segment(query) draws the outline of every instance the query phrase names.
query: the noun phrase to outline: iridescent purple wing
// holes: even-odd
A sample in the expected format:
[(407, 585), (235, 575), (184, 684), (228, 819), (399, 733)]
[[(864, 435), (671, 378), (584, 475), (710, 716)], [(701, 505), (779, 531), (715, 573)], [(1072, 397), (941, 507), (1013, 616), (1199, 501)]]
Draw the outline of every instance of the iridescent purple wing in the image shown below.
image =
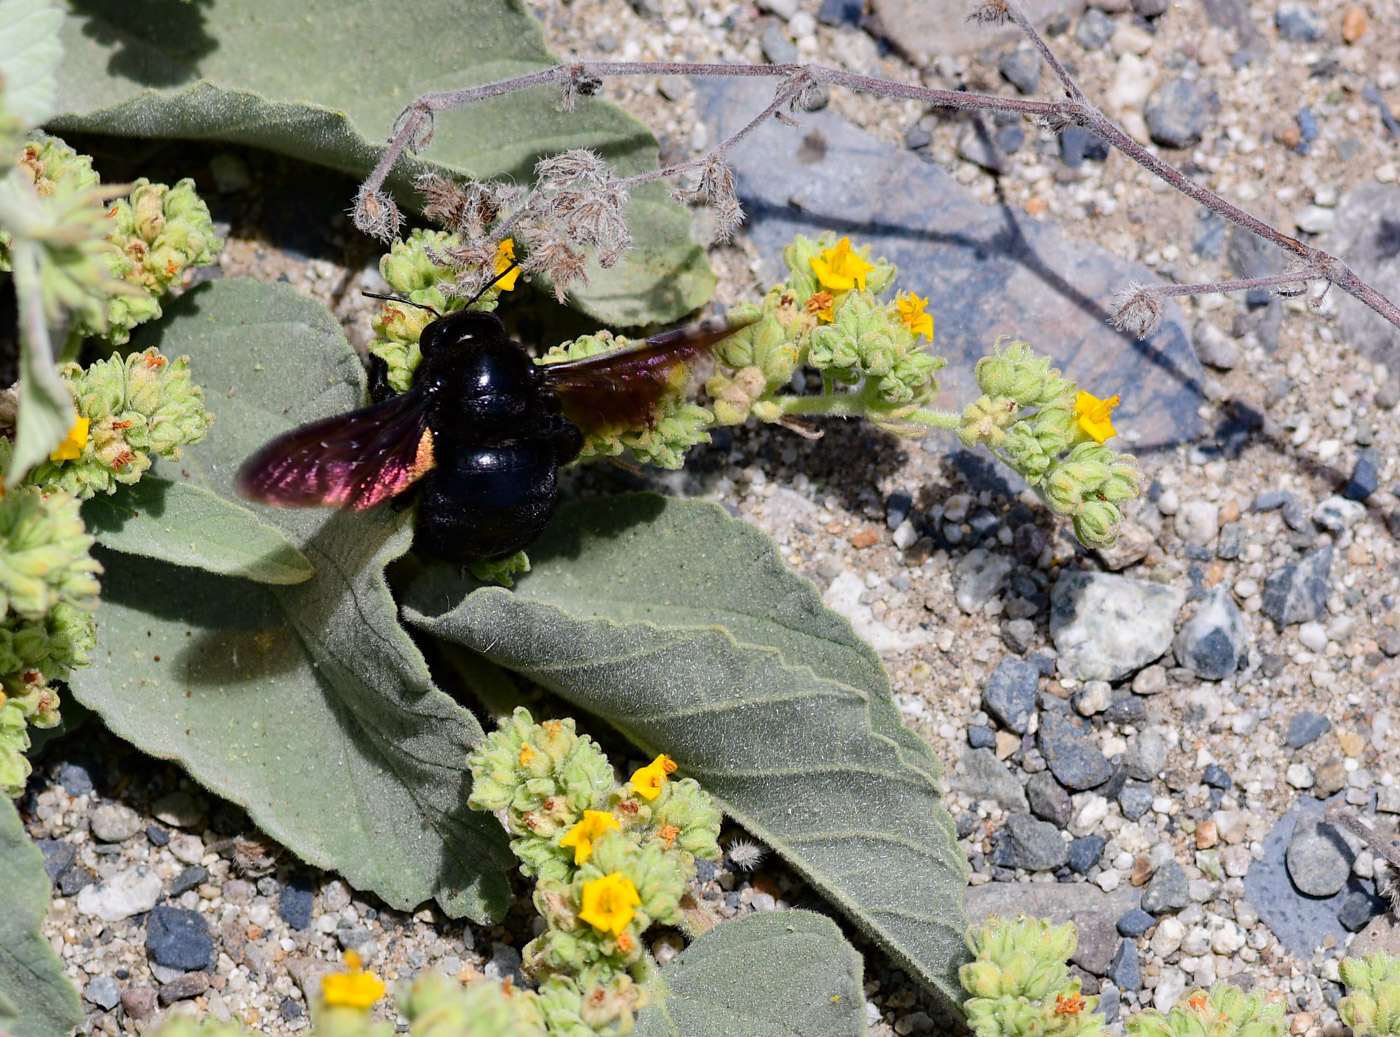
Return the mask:
[(659, 334), (638, 347), (544, 366), (545, 380), (560, 399), (564, 414), (587, 434), (614, 432), (622, 429), (647, 427), (653, 422), (655, 407), (664, 396), (683, 388), (688, 364), (701, 353), (750, 322), (731, 324), (724, 318), (711, 318), (689, 327)]
[(379, 404), (301, 426), (277, 437), (244, 462), (235, 481), (239, 493), (250, 500), (277, 507), (305, 507), (328, 506), (364, 510), (405, 491), (434, 465), (432, 432), (427, 425), (433, 399), (424, 391), (411, 389)]

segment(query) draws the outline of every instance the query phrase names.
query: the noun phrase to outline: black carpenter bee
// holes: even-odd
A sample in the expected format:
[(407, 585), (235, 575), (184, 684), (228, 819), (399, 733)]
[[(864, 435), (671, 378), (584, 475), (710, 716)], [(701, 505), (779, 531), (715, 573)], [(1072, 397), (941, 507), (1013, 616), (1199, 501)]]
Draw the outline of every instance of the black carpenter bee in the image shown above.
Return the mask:
[[(677, 377), (692, 359), (737, 329), (720, 318), (655, 336), (638, 346), (584, 359), (537, 366), (493, 313), (466, 309), (437, 318), (424, 329), (420, 341), (422, 360), (410, 389), (364, 408), (298, 427), (272, 440), (244, 463), (236, 479), (239, 492), (250, 500), (278, 507), (334, 506), (362, 511), (415, 488), (420, 490), (415, 543), (426, 552), (451, 561), (472, 562), (505, 558), (534, 541), (546, 527), (557, 500), (557, 469), (576, 458), (587, 434), (648, 426), (658, 403), (674, 387)], [(380, 397), (389, 393), (382, 366), (374, 380)]]

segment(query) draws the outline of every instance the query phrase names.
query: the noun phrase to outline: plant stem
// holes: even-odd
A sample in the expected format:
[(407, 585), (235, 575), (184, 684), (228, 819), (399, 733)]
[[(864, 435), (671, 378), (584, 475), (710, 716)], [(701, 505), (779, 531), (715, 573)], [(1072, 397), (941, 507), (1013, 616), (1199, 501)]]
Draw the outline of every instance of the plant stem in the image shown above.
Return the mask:
[[(809, 396), (777, 396), (771, 401), (780, 404), (785, 415), (879, 418), (881, 414), (880, 410), (871, 406), (862, 393), (837, 393), (829, 395)], [(927, 408), (921, 408), (910, 414), (900, 416), (899, 422), (932, 428), (955, 430), (961, 424), (961, 416), (956, 413)]]

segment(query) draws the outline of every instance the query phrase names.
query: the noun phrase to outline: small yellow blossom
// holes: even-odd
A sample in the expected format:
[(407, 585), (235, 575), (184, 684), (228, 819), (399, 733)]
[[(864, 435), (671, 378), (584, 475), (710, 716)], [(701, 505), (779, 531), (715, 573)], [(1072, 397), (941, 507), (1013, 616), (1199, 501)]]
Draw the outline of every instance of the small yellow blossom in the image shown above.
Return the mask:
[(635, 916), (635, 907), (640, 906), (641, 901), (633, 882), (619, 872), (614, 872), (599, 879), (584, 883), (582, 891), (582, 907), (578, 915), (579, 919), (604, 932), (609, 932), (615, 937), (619, 936)]
[(631, 777), (631, 783), (636, 793), (648, 801), (653, 800), (659, 795), (667, 775), (677, 770), (677, 764), (664, 754), (660, 754), (650, 763), (634, 772)]
[(80, 416), (76, 419), (65, 440), (57, 446), (50, 456), (50, 461), (59, 462), (77, 459), (81, 456), (88, 441), (90, 423), (88, 418)]
[(927, 298), (921, 298), (912, 293), (895, 298), (896, 303), (901, 319), (915, 336), (921, 334), (932, 341), (934, 337), (934, 324), (932, 316), (926, 313), (924, 309), (928, 302)]
[(608, 830), (620, 830), (619, 823), (612, 813), (605, 811), (585, 810), (582, 820), (575, 824), (560, 841), (560, 847), (574, 849), (574, 865), (582, 865), (591, 856), (594, 843)]
[(367, 1011), (386, 994), (385, 984), (374, 974), (363, 970), (360, 955), (353, 951), (346, 951), (344, 958), (349, 972), (326, 975), (322, 981), (322, 996), (327, 1006), (354, 1008)]
[(521, 768), (528, 768), (534, 760), (535, 753), (532, 747), (528, 745), (523, 745), (518, 755), (518, 763)]
[(495, 274), (500, 275), (509, 270), (511, 271), (496, 282), (497, 287), (502, 291), (510, 291), (514, 289), (521, 269), (517, 266), (513, 266), (515, 258), (515, 248), (513, 239), (507, 238), (498, 243), (495, 264)]
[(849, 237), (842, 237), (835, 247), (823, 251), (820, 257), (812, 257), (809, 261), (823, 287), (834, 290), (846, 291), (856, 287), (864, 290), (866, 286), (866, 274), (876, 268), (852, 250)]
[(1120, 403), (1118, 394), (1106, 399), (1100, 399), (1087, 392), (1079, 391), (1077, 395), (1073, 415), (1082, 431), (1097, 442), (1101, 444), (1116, 434), (1110, 419), (1111, 411)]
[(829, 323), (834, 321), (834, 298), (831, 292), (823, 290), (813, 294), (807, 301), (806, 306), (808, 312), (817, 316), (821, 321)]

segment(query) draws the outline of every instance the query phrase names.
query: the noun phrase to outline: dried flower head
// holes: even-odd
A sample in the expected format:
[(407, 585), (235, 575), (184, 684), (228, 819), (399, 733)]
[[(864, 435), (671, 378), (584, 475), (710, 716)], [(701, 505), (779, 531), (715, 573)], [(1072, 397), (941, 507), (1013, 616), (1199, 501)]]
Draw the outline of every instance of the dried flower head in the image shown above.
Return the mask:
[(751, 872), (761, 864), (766, 852), (761, 846), (745, 838), (735, 838), (728, 843), (727, 854), (730, 863), (734, 868), (746, 872)]
[(386, 193), (362, 187), (355, 198), (351, 213), (353, 223), (358, 230), (384, 241), (391, 240), (397, 235), (401, 221), (399, 211), (395, 203)]
[(1115, 295), (1114, 302), (1115, 313), (1110, 322), (1117, 330), (1129, 332), (1139, 339), (1147, 338), (1159, 327), (1163, 316), (1163, 307), (1161, 298), (1150, 292), (1149, 288), (1139, 283), (1131, 282)]

